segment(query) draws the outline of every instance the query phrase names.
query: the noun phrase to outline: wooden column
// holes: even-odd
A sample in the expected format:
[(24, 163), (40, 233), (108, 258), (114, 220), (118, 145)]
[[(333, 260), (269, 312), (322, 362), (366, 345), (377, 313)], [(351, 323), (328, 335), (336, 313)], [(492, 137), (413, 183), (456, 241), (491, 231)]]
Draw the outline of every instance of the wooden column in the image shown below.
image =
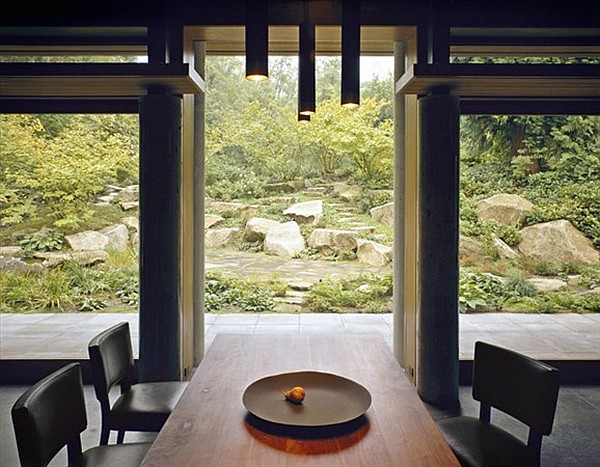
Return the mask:
[[(417, 247), (418, 241), (418, 150), (417, 127), (418, 117), (417, 96), (396, 94), (394, 100), (394, 256), (393, 264), (394, 284), (393, 344), (395, 357), (405, 370), (408, 377), (415, 383), (417, 362), (416, 353), (416, 335), (418, 275)], [(405, 70), (417, 61), (417, 40), (414, 36), (405, 42), (395, 43), (394, 55), (395, 59), (394, 81), (398, 82)]]
[[(393, 347), (395, 356), (402, 367), (406, 369), (406, 344), (405, 289), (405, 234), (406, 172), (405, 168), (406, 150), (405, 134), (406, 136), (406, 123), (405, 96), (395, 93), (394, 98), (394, 236), (393, 279), (394, 286), (393, 295)], [(398, 81), (405, 71), (406, 57), (406, 44), (402, 42), (395, 42), (394, 47), (394, 83)]]
[[(205, 327), (204, 310), (205, 304), (204, 295), (205, 291), (204, 284), (205, 259), (204, 242), (205, 236), (204, 231), (205, 189), (205, 94), (194, 94), (194, 234), (193, 251), (194, 265), (193, 269), (194, 285), (193, 311), (194, 319), (194, 366), (198, 365), (204, 356), (205, 346)], [(205, 51), (206, 47), (204, 42), (194, 42), (195, 69), (203, 78), (205, 75)]]
[(180, 380), (181, 343), (180, 338), (181, 293), (180, 278), (180, 186), (182, 97), (169, 94), (165, 89), (149, 90), (147, 96), (140, 98), (140, 325), (139, 330), (140, 381)]
[(420, 122), (419, 227), (419, 297), (417, 357), (417, 389), (422, 399), (437, 406), (454, 406), (458, 404), (458, 217), (459, 181), (458, 163), (459, 157), (459, 99), (441, 90), (419, 99)]

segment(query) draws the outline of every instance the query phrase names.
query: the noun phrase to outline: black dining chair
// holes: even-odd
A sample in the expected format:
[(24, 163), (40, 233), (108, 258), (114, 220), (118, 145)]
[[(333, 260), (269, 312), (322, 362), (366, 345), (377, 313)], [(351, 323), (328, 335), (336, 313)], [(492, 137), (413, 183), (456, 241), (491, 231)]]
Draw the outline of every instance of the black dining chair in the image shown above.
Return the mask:
[[(463, 466), (492, 466), (497, 467), (540, 466), (542, 437), (551, 433), (556, 409), (559, 387), (559, 370), (542, 362), (513, 351), (483, 342), (476, 342), (475, 349), (472, 389), (473, 398), (480, 402), (479, 418), (463, 416), (439, 420), (438, 425), (448, 443)], [(491, 407), (503, 412), (530, 427), (527, 443), (491, 423)]]
[[(125, 431), (159, 432), (187, 386), (188, 382), (176, 381), (134, 383), (134, 361), (129, 326), (128, 322), (122, 322), (100, 333), (89, 342), (88, 349), (96, 396), (101, 405), (102, 423), (100, 444), (105, 446), (108, 442), (110, 430), (118, 431), (117, 444), (123, 443)], [(112, 397), (111, 390), (120, 385), (120, 394), (116, 397)], [(116, 399), (112, 403), (111, 398)]]
[(81, 434), (87, 427), (87, 418), (80, 363), (71, 363), (52, 373), (32, 386), (14, 403), (11, 412), (19, 457), (22, 467), (43, 467), (49, 464), (59, 451), (67, 446), (68, 465), (74, 467), (133, 467), (139, 465), (152, 443), (136, 443), (106, 446), (97, 446), (82, 452)]

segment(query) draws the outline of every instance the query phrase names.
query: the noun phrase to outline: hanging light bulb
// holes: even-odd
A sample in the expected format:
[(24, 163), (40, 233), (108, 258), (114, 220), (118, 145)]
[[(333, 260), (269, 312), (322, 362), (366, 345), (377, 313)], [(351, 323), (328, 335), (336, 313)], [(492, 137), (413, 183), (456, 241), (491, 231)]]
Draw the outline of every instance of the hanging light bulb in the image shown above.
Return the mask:
[(304, 21), (300, 24), (299, 33), (299, 75), (298, 98), (298, 112), (302, 115), (313, 115), (316, 107), (315, 100), (315, 27), (310, 20), (308, 9), (308, 1), (304, 1)]
[(359, 106), (360, 102), (360, 2), (353, 0), (344, 0), (342, 7), (342, 49), (341, 66), (342, 70), (341, 75), (341, 103), (344, 107), (351, 108), (355, 108)]
[(246, 79), (257, 82), (267, 80), (268, 78), (268, 0), (246, 0), (246, 7), (245, 41), (246, 51)]

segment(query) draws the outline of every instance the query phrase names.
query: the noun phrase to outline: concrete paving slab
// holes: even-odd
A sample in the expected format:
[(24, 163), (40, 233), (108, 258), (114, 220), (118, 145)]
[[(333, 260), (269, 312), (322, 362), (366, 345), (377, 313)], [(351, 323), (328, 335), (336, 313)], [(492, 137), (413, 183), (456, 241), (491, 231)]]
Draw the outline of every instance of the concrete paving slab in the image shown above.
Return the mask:
[[(459, 355), (461, 359), (472, 359), (474, 343), (478, 340), (509, 347), (537, 358), (556, 359), (600, 360), (600, 314), (532, 314), (486, 313), (482, 314), (460, 314), (459, 319)], [(130, 323), (134, 352), (137, 356), (139, 337), (138, 314), (97, 313), (47, 314), (0, 314), (0, 359), (87, 358), (87, 344), (92, 337), (106, 328), (123, 321)], [(309, 314), (246, 313), (242, 314), (205, 314), (205, 344), (207, 348), (218, 333), (297, 333), (304, 334), (327, 333), (344, 333), (353, 334), (375, 333), (382, 336), (391, 347), (392, 341), (393, 316), (389, 314)]]

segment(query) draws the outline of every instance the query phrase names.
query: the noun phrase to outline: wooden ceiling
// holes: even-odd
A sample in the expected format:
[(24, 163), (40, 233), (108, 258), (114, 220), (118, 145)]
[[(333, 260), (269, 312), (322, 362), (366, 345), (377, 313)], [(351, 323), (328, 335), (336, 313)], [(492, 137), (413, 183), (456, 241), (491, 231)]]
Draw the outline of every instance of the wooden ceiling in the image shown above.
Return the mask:
[[(451, 56), (518, 57), (542, 56), (600, 58), (600, 32), (598, 10), (590, 0), (574, 0), (567, 5), (556, 0), (548, 0), (542, 7), (527, 0), (494, 6), (471, 0), (456, 0), (447, 3), (410, 0), (369, 0), (362, 2), (361, 53), (368, 55), (392, 55), (396, 41), (417, 43), (417, 38), (428, 34), (427, 22), (432, 12), (446, 29), (447, 46)], [(0, 54), (5, 55), (147, 55), (149, 23), (172, 21), (171, 27), (183, 32), (183, 42), (204, 41), (208, 54), (243, 54), (245, 49), (244, 28), (244, 2), (229, 0), (194, 2), (186, 0), (149, 1), (141, 11), (133, 0), (108, 0), (99, 7), (72, 0), (59, 0), (39, 10), (12, 1), (0, 21)], [(533, 66), (467, 65), (419, 63), (409, 68), (395, 86), (398, 93), (423, 95), (440, 86), (450, 89), (462, 99), (481, 100), (502, 100), (519, 99), (534, 102), (540, 99), (564, 100), (569, 102), (598, 101), (600, 85), (599, 65), (578, 66), (568, 65)], [(178, 93), (203, 92), (204, 83), (188, 64), (102, 64), (22, 64), (4, 63), (0, 68), (0, 100), (43, 98), (133, 98), (145, 94), (149, 86), (161, 84)], [(302, 2), (295, 0), (270, 0), (269, 52), (274, 55), (298, 54), (298, 25), (301, 20)], [(316, 50), (318, 54), (339, 54), (341, 49), (340, 0), (310, 0), (310, 7), (316, 18)], [(447, 7), (442, 15), (427, 5)]]

